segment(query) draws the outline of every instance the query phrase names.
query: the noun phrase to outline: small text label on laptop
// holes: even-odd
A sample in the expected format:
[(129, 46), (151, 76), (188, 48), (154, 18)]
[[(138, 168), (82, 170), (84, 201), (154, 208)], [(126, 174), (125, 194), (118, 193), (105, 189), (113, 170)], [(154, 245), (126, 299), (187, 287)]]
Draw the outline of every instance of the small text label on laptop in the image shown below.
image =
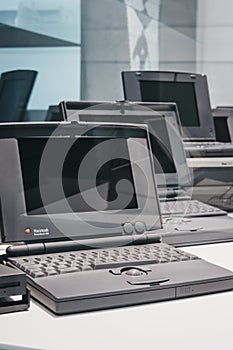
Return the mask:
[(47, 228), (41, 228), (37, 229), (33, 229), (33, 232), (34, 236), (40, 236), (49, 235), (49, 229)]

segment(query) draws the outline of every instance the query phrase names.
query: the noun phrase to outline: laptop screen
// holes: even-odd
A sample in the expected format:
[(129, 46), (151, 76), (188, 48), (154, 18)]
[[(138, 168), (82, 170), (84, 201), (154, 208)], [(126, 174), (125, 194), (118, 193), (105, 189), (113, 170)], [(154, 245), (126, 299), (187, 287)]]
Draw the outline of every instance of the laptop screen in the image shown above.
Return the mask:
[(172, 150), (165, 118), (156, 118), (156, 120), (150, 120), (149, 124), (151, 128), (154, 132), (150, 134), (151, 146), (154, 156), (155, 168), (156, 174), (163, 174), (176, 173), (176, 168), (175, 163), (172, 156)]
[(222, 117), (215, 117), (214, 120), (216, 136), (216, 140), (220, 142), (231, 142), (231, 139), (228, 127), (227, 121), (228, 117), (226, 116), (227, 117), (220, 116)]
[[(99, 238), (129, 235), (129, 241), (140, 236), (134, 227), (143, 227), (140, 233), (161, 228), (161, 219), (155, 183), (152, 168), (152, 160), (149, 152), (148, 138), (146, 128), (107, 126), (100, 127), (72, 125), (68, 123), (61, 123), (51, 128), (55, 130), (48, 136), (48, 125), (39, 125), (37, 130), (35, 123), (30, 127), (16, 126), (7, 129), (8, 135), (17, 133), (17, 138), (10, 138), (0, 139), (0, 146), (2, 150), (0, 157), (0, 183), (2, 227), (2, 237), (4, 242), (33, 241), (41, 242), (58, 240)], [(126, 224), (132, 228), (130, 235), (125, 228)], [(22, 130), (23, 137), (19, 136)], [(137, 222), (141, 224), (135, 226)]]
[(60, 107), (63, 110), (64, 118), (70, 121), (89, 122), (93, 121), (101, 123), (116, 122), (120, 122), (126, 124), (148, 124), (151, 147), (153, 153), (154, 169), (156, 176), (157, 185), (161, 187), (171, 186), (178, 187), (190, 186), (191, 182), (190, 172), (188, 168), (182, 139), (180, 133), (179, 114), (175, 103), (124, 103), (124, 106), (128, 106), (129, 110), (125, 110), (124, 114), (120, 113), (116, 102), (115, 106), (106, 102), (86, 102), (63, 102)]
[(154, 160), (157, 183), (159, 187), (163, 187), (167, 186), (172, 187), (185, 187), (191, 185), (191, 174), (187, 164), (183, 142), (180, 133), (178, 122), (177, 110), (175, 106), (171, 104), (171, 109), (167, 110), (165, 104), (164, 106), (163, 117), (148, 121), (150, 133), (150, 138), (152, 150), (154, 156)]
[(177, 104), (181, 122), (183, 138), (189, 140), (194, 140), (198, 141), (205, 140), (215, 140), (215, 135), (213, 119), (212, 117), (209, 93), (207, 79), (206, 75), (201, 74), (180, 72), (160, 71), (124, 71), (122, 75), (124, 94), (125, 99), (131, 101), (154, 102), (172, 102)]
[[(46, 146), (47, 138), (29, 138), (19, 139), (18, 142), (21, 165), (27, 214), (31, 215), (65, 213), (70, 212), (89, 212), (95, 210), (118, 210), (125, 207), (127, 209), (138, 208), (132, 171), (126, 139), (122, 139), (120, 143), (116, 142), (117, 150), (115, 150), (117, 157), (115, 158), (113, 149), (105, 148), (105, 157), (110, 160), (101, 165), (100, 150), (103, 149), (105, 141), (113, 146), (110, 138), (99, 139), (90, 137), (86, 138), (70, 139), (64, 138), (61, 144), (61, 138), (55, 138), (50, 141), (50, 148), (59, 149), (62, 153), (64, 149), (69, 149), (62, 168), (62, 178), (59, 177), (56, 167), (48, 166), (44, 167), (44, 173), (40, 172), (40, 165)], [(93, 192), (93, 206), (84, 199), (83, 192)], [(124, 192), (117, 193), (117, 184), (121, 181), (125, 181)], [(88, 165), (81, 170), (82, 162), (91, 162), (91, 173)], [(96, 201), (94, 194), (96, 189), (103, 201)], [(60, 181), (64, 191), (58, 191)], [(47, 160), (49, 163), (53, 162), (52, 158)], [(86, 156), (91, 159), (85, 159)], [(119, 194), (119, 200), (116, 199)]]
[(149, 102), (176, 102), (179, 112), (180, 119), (182, 126), (189, 127), (195, 127), (200, 126), (200, 122), (199, 113), (197, 106), (196, 96), (195, 92), (194, 83), (188, 82), (170, 82), (141, 80), (140, 85), (142, 101)]

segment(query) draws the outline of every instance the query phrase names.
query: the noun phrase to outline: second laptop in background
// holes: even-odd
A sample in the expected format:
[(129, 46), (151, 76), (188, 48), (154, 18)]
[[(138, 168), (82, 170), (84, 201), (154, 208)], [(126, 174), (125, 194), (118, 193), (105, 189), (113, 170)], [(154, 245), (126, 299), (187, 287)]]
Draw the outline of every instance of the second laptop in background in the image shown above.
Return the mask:
[(92, 102), (61, 102), (61, 109), (66, 120), (73, 121), (78, 121), (79, 123), (92, 122), (105, 123), (142, 124), (146, 123), (149, 127), (152, 150), (153, 150), (155, 170), (161, 209), (164, 220), (164, 225), (166, 232), (164, 239), (177, 245), (222, 241), (233, 239), (231, 228), (233, 222), (226, 212), (219, 209), (196, 200), (191, 200), (192, 184), (191, 176), (187, 164), (182, 139), (180, 135), (179, 119), (176, 104), (167, 104), (145, 103), (137, 104), (130, 103), (127, 112), (126, 103), (121, 103), (124, 108), (124, 114), (119, 113), (119, 104), (110, 103)]

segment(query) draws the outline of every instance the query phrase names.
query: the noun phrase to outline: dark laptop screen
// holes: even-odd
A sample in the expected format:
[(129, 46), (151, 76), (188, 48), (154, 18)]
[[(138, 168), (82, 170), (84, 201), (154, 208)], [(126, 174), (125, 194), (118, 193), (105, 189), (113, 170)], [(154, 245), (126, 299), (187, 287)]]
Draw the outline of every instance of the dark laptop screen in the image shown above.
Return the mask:
[(156, 174), (160, 174), (164, 173), (165, 174), (176, 173), (176, 169), (174, 161), (170, 142), (167, 128), (165, 118), (156, 118), (158, 119), (148, 121), (153, 133), (151, 131), (150, 136), (151, 146), (153, 153), (154, 157), (155, 169)]
[(119, 113), (119, 108), (118, 103), (112, 104), (104, 102), (78, 101), (80, 102), (68, 101), (64, 101), (60, 104), (65, 118), (70, 121), (86, 122), (109, 123), (136, 124), (145, 124), (148, 126), (150, 142), (153, 155), (154, 167), (156, 177), (157, 185), (161, 187), (172, 186), (190, 186), (190, 172), (187, 165), (183, 143), (180, 133), (181, 130), (179, 117), (176, 104), (172, 103), (143, 102), (137, 103), (136, 102), (124, 103), (125, 108), (124, 113)]
[(228, 127), (227, 122), (228, 117), (227, 116), (225, 117), (214, 117), (215, 130), (216, 136), (216, 140), (222, 142), (231, 142), (231, 139)]
[(159, 71), (126, 71), (122, 73), (124, 94), (124, 98), (129, 101), (154, 102), (166, 103), (171, 102), (177, 105), (182, 128), (182, 136), (184, 140), (197, 141), (215, 141), (215, 136), (214, 125), (212, 116), (209, 92), (207, 78), (205, 74), (199, 74), (183, 72)]
[(200, 126), (200, 121), (198, 111), (196, 98), (194, 84), (190, 82), (182, 82), (154, 81), (140, 80), (140, 86), (142, 101), (147, 102), (172, 102), (176, 103), (178, 108), (181, 122), (182, 126), (193, 127)]
[[(116, 143), (117, 150), (112, 147), (111, 139), (105, 138), (64, 138), (61, 143), (61, 138), (55, 138), (50, 141), (50, 147), (57, 151), (57, 153), (52, 153), (53, 157), (62, 153), (68, 149), (62, 168), (62, 178), (57, 171), (56, 166), (52, 166), (53, 160), (48, 151), (48, 156), (45, 154), (46, 150), (45, 146), (48, 139), (44, 138), (24, 138), (18, 140), (25, 195), (26, 208), (29, 215), (65, 213), (70, 211), (75, 212), (89, 212), (95, 210), (116, 210), (124, 208), (129, 209), (138, 208), (129, 156), (126, 139), (121, 139), (121, 142)], [(42, 154), (44, 161), (49, 165), (40, 169)], [(96, 192), (102, 197), (105, 205), (95, 197)], [(120, 181), (123, 181), (120, 191), (118, 185)], [(84, 167), (87, 162), (91, 163), (91, 172), (90, 166)], [(107, 162), (101, 162), (104, 158)], [(117, 155), (122, 154), (121, 158)], [(116, 158), (113, 154), (117, 154)]]
[(146, 122), (149, 126), (150, 132), (149, 136), (150, 136), (151, 147), (154, 155), (155, 171), (157, 174), (166, 173), (176, 173), (176, 168), (174, 163), (171, 145), (169, 138), (165, 117), (161, 116), (157, 116), (156, 118), (147, 118), (143, 114), (139, 116), (135, 117), (130, 117), (126, 115), (114, 115), (108, 114), (103, 111), (103, 114), (95, 114), (98, 113), (94, 110), (89, 110), (89, 114), (85, 112), (85, 114), (81, 110), (78, 117), (81, 121), (86, 120), (97, 120), (98, 122), (103, 121), (101, 122), (111, 121), (113, 122), (120, 121), (123, 123), (131, 122), (140, 123), (144, 123)]
[[(131, 241), (136, 233), (135, 223), (140, 221), (143, 232), (161, 228), (161, 219), (158, 198), (152, 168), (151, 156), (149, 150), (148, 129), (144, 126), (140, 128), (132, 126), (110, 125), (99, 126), (95, 124), (85, 125), (64, 122), (56, 125), (47, 123), (37, 124), (32, 123), (27, 132), (22, 127), (17, 127), (16, 138), (9, 137), (12, 131), (8, 129), (8, 137), (0, 140), (0, 165), (0, 179), (2, 218), (4, 234), (2, 236), (4, 242), (14, 242), (35, 241), (40, 242), (58, 240), (85, 240), (91, 238), (117, 237), (123, 235), (129, 235)], [(132, 228), (132, 238), (127, 229), (128, 222)]]

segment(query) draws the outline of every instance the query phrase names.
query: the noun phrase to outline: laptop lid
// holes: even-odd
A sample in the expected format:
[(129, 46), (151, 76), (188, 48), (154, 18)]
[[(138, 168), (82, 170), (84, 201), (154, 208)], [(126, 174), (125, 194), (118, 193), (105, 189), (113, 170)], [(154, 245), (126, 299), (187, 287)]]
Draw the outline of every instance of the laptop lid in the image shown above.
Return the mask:
[(148, 148), (148, 141), (147, 130), (145, 126), (138, 127), (105, 126), (99, 127), (66, 123), (34, 124), (23, 124), (11, 126), (2, 124), (3, 132), (0, 126), (0, 145), (1, 149), (0, 160), (1, 226), (2, 242), (50, 242), (75, 239), (82, 240), (124, 236), (129, 238), (129, 242), (138, 238), (147, 231), (161, 228), (161, 220), (152, 168), (152, 162)]
[[(178, 111), (175, 103), (128, 103), (124, 102), (116, 103), (83, 101), (76, 102), (68, 101), (63, 101), (60, 106), (65, 119), (70, 121), (87, 122), (96, 122), (109, 123), (120, 122), (126, 124), (133, 124), (138, 123), (143, 124), (147, 124), (149, 131), (151, 147), (154, 157), (154, 167), (156, 175), (156, 181), (159, 188), (171, 187), (180, 188), (191, 186), (191, 175), (187, 163), (182, 139), (180, 135), (180, 127)], [(119, 113), (120, 106), (128, 106), (128, 111), (125, 107), (125, 114)]]
[(175, 102), (178, 107), (184, 139), (200, 141), (203, 140), (215, 140), (215, 136), (214, 125), (211, 113), (211, 109), (210, 100), (206, 75), (200, 74), (180, 72), (160, 71), (123, 71), (122, 75), (124, 94), (125, 99), (131, 101), (156, 102)]

